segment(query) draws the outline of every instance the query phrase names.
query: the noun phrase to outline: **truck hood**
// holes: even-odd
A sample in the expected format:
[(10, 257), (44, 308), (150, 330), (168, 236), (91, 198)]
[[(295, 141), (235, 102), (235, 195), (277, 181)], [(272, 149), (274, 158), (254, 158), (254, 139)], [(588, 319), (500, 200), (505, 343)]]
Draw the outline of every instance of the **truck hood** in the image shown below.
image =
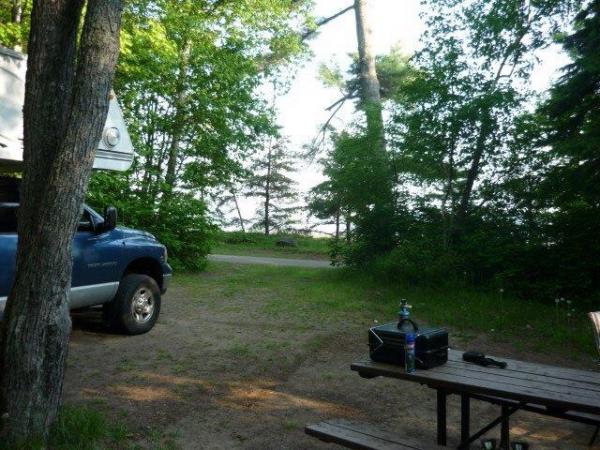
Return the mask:
[(148, 239), (153, 241), (157, 241), (156, 237), (150, 233), (145, 231), (124, 227), (116, 227), (122, 234), (124, 239), (131, 238), (143, 238)]

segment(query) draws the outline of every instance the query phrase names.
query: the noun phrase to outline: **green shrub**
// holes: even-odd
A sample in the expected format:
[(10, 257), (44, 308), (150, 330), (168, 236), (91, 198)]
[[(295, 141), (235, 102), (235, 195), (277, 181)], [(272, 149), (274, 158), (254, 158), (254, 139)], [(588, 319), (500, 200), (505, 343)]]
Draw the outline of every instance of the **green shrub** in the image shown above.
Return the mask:
[(430, 245), (426, 245), (423, 241), (409, 241), (399, 245), (389, 253), (378, 258), (371, 266), (372, 271), (377, 275), (391, 281), (402, 281), (417, 285), (436, 285), (455, 284), (462, 281), (460, 274), (461, 260), (452, 254), (443, 252)]
[(176, 192), (170, 199), (158, 203), (150, 192), (131, 191), (126, 176), (121, 174), (110, 174), (98, 172), (91, 178), (87, 199), (88, 204), (100, 211), (106, 206), (111, 205), (117, 207), (119, 214), (119, 223), (125, 226), (150, 232), (168, 249), (170, 263), (176, 270), (202, 270), (206, 264), (205, 256), (209, 253), (213, 234), (216, 230), (209, 220), (206, 206), (203, 201), (188, 193)]

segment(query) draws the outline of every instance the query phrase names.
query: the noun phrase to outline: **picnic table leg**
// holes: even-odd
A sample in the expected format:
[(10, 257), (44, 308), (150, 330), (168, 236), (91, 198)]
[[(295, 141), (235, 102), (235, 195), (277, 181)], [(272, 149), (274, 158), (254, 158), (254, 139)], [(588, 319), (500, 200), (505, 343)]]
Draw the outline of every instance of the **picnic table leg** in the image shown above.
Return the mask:
[(469, 440), (470, 436), (470, 397), (466, 394), (461, 394), (461, 443), (464, 443)]
[(447, 392), (442, 389), (437, 389), (437, 445), (445, 446), (447, 442)]
[(502, 406), (501, 413), (502, 418), (501, 425), (501, 435), (500, 446), (502, 449), (509, 450), (510, 442), (509, 444), (510, 436), (510, 428), (509, 424), (510, 410), (508, 406)]

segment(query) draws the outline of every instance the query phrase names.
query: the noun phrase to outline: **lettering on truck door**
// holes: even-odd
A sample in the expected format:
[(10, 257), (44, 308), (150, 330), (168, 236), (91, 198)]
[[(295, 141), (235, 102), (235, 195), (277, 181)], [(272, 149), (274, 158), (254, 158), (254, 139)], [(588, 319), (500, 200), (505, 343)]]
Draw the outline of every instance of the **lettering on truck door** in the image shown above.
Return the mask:
[(93, 230), (91, 213), (85, 209), (73, 242), (73, 272), (70, 308), (78, 308), (105, 303), (111, 300), (116, 293), (121, 275), (119, 262), (122, 258), (123, 246), (119, 230), (114, 230), (97, 233)]

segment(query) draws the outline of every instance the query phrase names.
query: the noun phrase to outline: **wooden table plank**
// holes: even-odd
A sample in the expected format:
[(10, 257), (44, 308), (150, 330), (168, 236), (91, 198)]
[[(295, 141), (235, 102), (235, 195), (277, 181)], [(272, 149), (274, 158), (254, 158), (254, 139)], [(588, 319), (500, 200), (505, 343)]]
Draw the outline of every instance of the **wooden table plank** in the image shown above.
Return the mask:
[(447, 375), (470, 380), (475, 384), (482, 383), (486, 383), (497, 384), (504, 387), (508, 386), (511, 390), (516, 390), (520, 388), (539, 391), (540, 395), (544, 395), (554, 398), (558, 396), (567, 396), (571, 398), (587, 401), (594, 399), (600, 404), (600, 392), (564, 385), (559, 386), (541, 381), (530, 380), (510, 377), (505, 375), (507, 369), (497, 369), (496, 372), (482, 372), (474, 370), (462, 370), (456, 367), (450, 367), (445, 365), (435, 369), (436, 376), (441, 375)]
[(596, 395), (600, 396), (600, 387), (593, 384), (579, 382), (559, 379), (546, 376), (527, 374), (520, 372), (516, 372), (512, 370), (479, 366), (475, 364), (463, 363), (451, 361), (444, 365), (435, 369), (441, 372), (458, 375), (462, 375), (472, 378), (480, 378), (486, 380), (513, 383), (517, 386), (521, 386), (536, 387), (543, 390), (551, 392), (561, 392), (565, 393), (570, 392)]
[(406, 439), (400, 437), (396, 435), (361, 424), (338, 423), (333, 422), (323, 422), (314, 425), (310, 425), (305, 428), (305, 432), (326, 442), (333, 442), (355, 450), (422, 450), (434, 448), (432, 446), (423, 444), (415, 444)]
[(351, 369), (370, 376), (383, 376), (402, 379), (428, 385), (435, 388), (443, 388), (453, 391), (489, 395), (514, 399), (531, 403), (541, 404), (546, 406), (596, 414), (600, 414), (600, 394), (595, 392), (585, 392), (581, 389), (575, 389), (564, 392), (556, 392), (541, 388), (538, 383), (530, 387), (517, 385), (500, 377), (483, 377), (475, 371), (471, 376), (456, 372), (449, 371), (442, 366), (428, 370), (418, 370), (412, 374), (407, 374), (402, 367), (368, 361), (353, 363)]
[(454, 361), (448, 361), (445, 367), (458, 371), (485, 377), (491, 375), (501, 378), (512, 379), (517, 385), (521, 382), (542, 383), (545, 389), (561, 391), (566, 388), (582, 390), (586, 392), (591, 392), (600, 393), (600, 385), (594, 383), (590, 383), (553, 377), (548, 375), (540, 375), (507, 369), (502, 369), (495, 367), (484, 367), (469, 363)]
[[(506, 358), (491, 356), (495, 359), (506, 362), (510, 370), (525, 373), (550, 377), (565, 380), (569, 380), (600, 385), (600, 372), (567, 368), (527, 362)], [(449, 348), (448, 357), (449, 361), (456, 361), (461, 363), (468, 364), (462, 360), (462, 356), (463, 352)]]

